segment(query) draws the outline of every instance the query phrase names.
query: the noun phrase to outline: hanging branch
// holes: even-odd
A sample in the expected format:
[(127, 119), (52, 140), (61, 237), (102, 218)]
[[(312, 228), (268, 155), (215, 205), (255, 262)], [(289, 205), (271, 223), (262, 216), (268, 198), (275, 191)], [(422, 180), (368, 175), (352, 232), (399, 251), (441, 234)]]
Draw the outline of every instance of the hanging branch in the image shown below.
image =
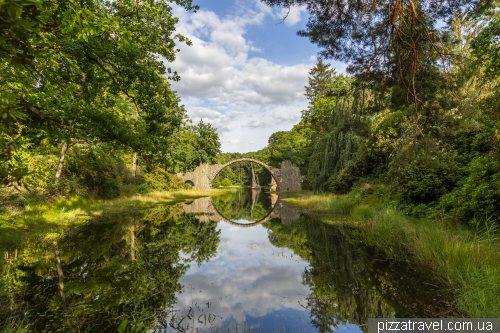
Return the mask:
[(432, 22), (436, 20), (446, 20), (465, 7), (471, 10), (478, 8), (487, 8), (487, 3), (492, 0), (326, 0), (261, 0), (271, 6), (278, 6), (289, 9), (293, 6), (305, 6), (312, 15), (307, 25), (307, 29), (297, 32), (301, 36), (308, 37), (314, 43), (324, 49), (319, 53), (322, 57), (351, 62), (353, 72), (362, 78), (359, 87), (362, 91), (361, 104), (358, 117), (364, 114), (366, 82), (370, 73), (381, 72), (385, 77), (383, 90), (392, 76), (396, 77), (406, 91), (408, 110), (417, 127), (417, 131), (421, 132), (419, 122), (421, 106), (424, 104), (415, 79), (421, 71), (426, 69), (422, 59), (427, 56), (436, 56), (446, 79), (450, 86), (449, 72), (452, 58), (458, 56), (449, 53), (440, 37), (432, 28)]

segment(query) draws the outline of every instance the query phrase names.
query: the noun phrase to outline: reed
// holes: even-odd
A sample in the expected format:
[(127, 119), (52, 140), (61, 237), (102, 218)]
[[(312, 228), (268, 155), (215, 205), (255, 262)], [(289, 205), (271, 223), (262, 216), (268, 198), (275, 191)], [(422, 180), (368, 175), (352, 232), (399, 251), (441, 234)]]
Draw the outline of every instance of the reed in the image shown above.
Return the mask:
[[(496, 318), (500, 316), (500, 260), (499, 221), (491, 219), (482, 223), (471, 222), (475, 227), (459, 225), (443, 220), (417, 219), (405, 215), (394, 206), (379, 204), (367, 204), (361, 201), (352, 201), (348, 196), (314, 195), (310, 193), (303, 193), (286, 200), (296, 206), (318, 212), (330, 213), (330, 217), (323, 217), (324, 222), (347, 224), (358, 232), (354, 233), (364, 242), (384, 248), (387, 254), (393, 256), (410, 256), (414, 259), (431, 266), (441, 279), (457, 288), (457, 309), (470, 317), (483, 318)], [(346, 215), (347, 218), (332, 217), (333, 213)]]

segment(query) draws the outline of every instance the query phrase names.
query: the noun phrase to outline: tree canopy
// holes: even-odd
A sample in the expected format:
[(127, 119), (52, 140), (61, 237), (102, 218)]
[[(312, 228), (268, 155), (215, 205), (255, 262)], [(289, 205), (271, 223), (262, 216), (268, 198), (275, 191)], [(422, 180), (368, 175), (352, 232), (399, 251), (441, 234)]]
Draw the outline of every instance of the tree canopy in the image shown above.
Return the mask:
[[(2, 102), (1, 107), (4, 132), (18, 131), (17, 123), (21, 119), (29, 124), (30, 129), (23, 134), (33, 137), (48, 138), (56, 142), (69, 139), (78, 140), (113, 142), (141, 153), (151, 152), (154, 146), (167, 145), (169, 138), (184, 121), (186, 114), (176, 93), (172, 91), (168, 80), (179, 80), (177, 73), (165, 66), (165, 62), (174, 61), (177, 50), (176, 42), (191, 42), (174, 31), (177, 20), (172, 14), (172, 9), (168, 1), (145, 1), (138, 3), (131, 1), (41, 1), (3, 1), (1, 5), (2, 24), (0, 58), (1, 78), (0, 82)], [(10, 160), (15, 143), (6, 140), (4, 161)], [(196, 10), (190, 0), (177, 0), (176, 4), (182, 6), (187, 10)], [(2, 173), (3, 180), (9, 182), (7, 172), (12, 167), (7, 167)]]

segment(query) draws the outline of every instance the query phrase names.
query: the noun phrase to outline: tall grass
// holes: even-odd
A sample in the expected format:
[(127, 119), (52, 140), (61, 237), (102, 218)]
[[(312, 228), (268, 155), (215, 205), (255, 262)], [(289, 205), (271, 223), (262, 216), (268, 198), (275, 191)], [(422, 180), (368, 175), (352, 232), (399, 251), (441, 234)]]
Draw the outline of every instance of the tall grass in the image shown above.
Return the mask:
[(0, 244), (15, 243), (22, 239), (24, 234), (29, 234), (30, 231), (42, 228), (48, 228), (72, 225), (84, 222), (94, 216), (102, 215), (104, 213), (117, 213), (130, 210), (147, 208), (153, 205), (170, 203), (207, 196), (219, 195), (225, 192), (224, 190), (212, 190), (208, 191), (194, 190), (188, 190), (186, 191), (164, 192), (156, 192), (140, 195), (126, 196), (114, 199), (99, 199), (79, 196), (75, 196), (68, 198), (59, 198), (52, 202), (38, 202), (40, 201), (29, 202), (21, 209), (4, 210), (0, 212)]
[(23, 333), (28, 332), (30, 331), (28, 325), (21, 321), (12, 321), (5, 323), (4, 327), (0, 327), (0, 333)]
[(473, 228), (454, 224), (448, 221), (410, 218), (393, 207), (377, 204), (369, 205), (351, 200), (347, 197), (306, 194), (302, 194), (288, 201), (297, 206), (325, 213), (346, 214), (350, 219), (324, 218), (326, 222), (348, 223), (355, 228), (363, 241), (381, 246), (390, 255), (398, 256), (409, 252), (415, 259), (432, 267), (438, 275), (457, 289), (458, 302), (457, 306), (460, 311), (471, 317), (490, 318), (500, 317), (500, 247), (498, 221), (489, 220), (480, 227)]

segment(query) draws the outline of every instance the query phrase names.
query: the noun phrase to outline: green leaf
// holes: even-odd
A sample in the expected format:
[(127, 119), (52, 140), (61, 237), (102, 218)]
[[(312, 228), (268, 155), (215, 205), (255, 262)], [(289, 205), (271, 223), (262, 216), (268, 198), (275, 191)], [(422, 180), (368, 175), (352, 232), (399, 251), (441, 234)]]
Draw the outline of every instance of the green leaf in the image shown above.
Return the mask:
[(124, 319), (126, 320), (123, 320), (117, 329), (117, 330), (119, 333), (123, 333), (127, 330), (126, 329), (128, 323), (128, 319)]

